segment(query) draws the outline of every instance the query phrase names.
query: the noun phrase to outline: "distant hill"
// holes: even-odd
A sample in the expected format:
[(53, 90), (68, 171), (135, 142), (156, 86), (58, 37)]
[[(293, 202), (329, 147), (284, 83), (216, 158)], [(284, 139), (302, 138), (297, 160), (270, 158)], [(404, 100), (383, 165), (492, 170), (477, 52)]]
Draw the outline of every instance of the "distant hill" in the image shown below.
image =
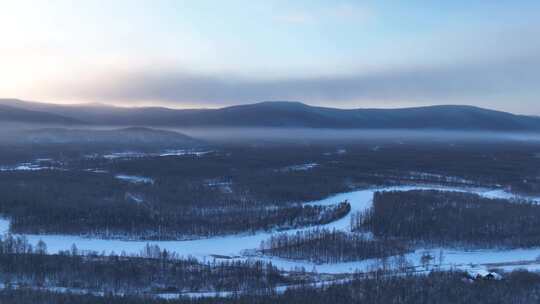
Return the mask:
[(53, 128), (47, 128), (23, 131), (18, 137), (18, 141), (46, 144), (68, 143), (87, 144), (103, 144), (126, 145), (148, 145), (192, 147), (200, 145), (201, 142), (181, 133), (140, 127), (124, 128), (125, 129), (104, 130)]
[(204, 109), (182, 110), (159, 107), (131, 108), (118, 107), (96, 104), (68, 105), (58, 105), (12, 100), (0, 100), (0, 105), (31, 111), (37, 111), (88, 123), (102, 125), (170, 126), (179, 127), (293, 127), (326, 128), (377, 129), (410, 129), (417, 130), (426, 129), (476, 131), (540, 131), (540, 117), (519, 115), (469, 106), (447, 105), (397, 109), (340, 109), (310, 106), (299, 102), (275, 101), (227, 107), (216, 109)]
[(173, 126), (180, 125), (183, 116), (198, 112), (207, 110), (178, 110), (161, 107), (135, 107), (131, 108), (123, 107), (118, 107), (94, 103), (71, 105), (63, 105), (24, 101), (15, 99), (0, 99), (0, 104), (8, 105), (10, 106), (28, 110), (49, 112), (87, 122), (91, 124), (129, 126), (135, 125), (144, 126)]
[(35, 123), (58, 124), (66, 125), (81, 124), (84, 123), (76, 119), (52, 113), (40, 111), (30, 110), (22, 108), (15, 107), (3, 104), (0, 101), (0, 122), (12, 122)]

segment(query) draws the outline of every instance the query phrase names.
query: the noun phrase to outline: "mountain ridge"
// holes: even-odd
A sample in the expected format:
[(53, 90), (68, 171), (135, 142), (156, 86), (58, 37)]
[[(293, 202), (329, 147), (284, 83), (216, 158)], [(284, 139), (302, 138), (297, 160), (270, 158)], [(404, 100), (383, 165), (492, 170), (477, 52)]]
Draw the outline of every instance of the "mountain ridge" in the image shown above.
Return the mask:
[(64, 124), (66, 125), (81, 124), (84, 122), (79, 120), (69, 117), (53, 113), (43, 111), (33, 110), (26, 109), (3, 104), (0, 101), (0, 121), (5, 122), (39, 123)]
[(296, 101), (267, 101), (250, 104), (237, 105), (215, 109), (174, 109), (163, 107), (120, 107), (98, 104), (62, 105), (31, 102), (14, 99), (0, 99), (0, 118), (7, 116), (1, 111), (3, 106), (53, 115), (70, 119), (74, 122), (102, 125), (187, 127), (288, 127), (311, 128), (364, 129), (415, 129), (502, 131), (540, 131), (540, 117), (521, 115), (466, 105), (442, 105), (389, 109), (366, 108), (350, 109), (342, 109), (309, 105)]

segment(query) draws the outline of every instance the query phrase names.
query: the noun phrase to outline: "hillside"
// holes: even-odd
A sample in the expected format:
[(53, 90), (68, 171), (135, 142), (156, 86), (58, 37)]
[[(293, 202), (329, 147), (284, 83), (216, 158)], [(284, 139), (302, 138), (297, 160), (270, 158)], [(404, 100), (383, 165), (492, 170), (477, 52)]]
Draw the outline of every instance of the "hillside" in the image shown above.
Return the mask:
[(92, 144), (101, 144), (132, 145), (130, 144), (143, 145), (149, 144), (158, 145), (174, 145), (190, 147), (200, 144), (200, 142), (186, 135), (176, 132), (138, 127), (110, 130), (73, 129), (59, 128), (47, 128), (24, 131), (18, 138), (19, 141), (44, 144), (50, 144), (73, 143), (79, 144), (83, 143)]

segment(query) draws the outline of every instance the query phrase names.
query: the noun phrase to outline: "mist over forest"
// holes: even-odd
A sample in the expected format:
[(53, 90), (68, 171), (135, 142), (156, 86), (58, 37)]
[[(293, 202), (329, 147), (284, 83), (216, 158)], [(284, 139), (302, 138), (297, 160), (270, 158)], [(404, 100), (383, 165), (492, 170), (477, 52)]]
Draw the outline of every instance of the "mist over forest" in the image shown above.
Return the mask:
[(417, 304), (511, 304), (540, 303), (540, 32), (540, 0), (464, 1), (242, 0), (228, 1), (204, 0), (77, 0), (0, 0), (0, 269), (0, 304), (97, 304), (305, 304)]

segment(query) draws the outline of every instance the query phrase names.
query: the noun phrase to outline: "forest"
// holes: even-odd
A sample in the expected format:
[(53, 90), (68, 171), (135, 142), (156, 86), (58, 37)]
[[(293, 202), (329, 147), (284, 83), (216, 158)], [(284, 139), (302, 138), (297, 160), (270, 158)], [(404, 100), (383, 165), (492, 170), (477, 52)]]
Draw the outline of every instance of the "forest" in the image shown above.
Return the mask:
[(372, 275), (368, 277), (358, 275), (350, 281), (318, 287), (308, 285), (288, 290), (281, 294), (247, 295), (236, 295), (229, 298), (186, 298), (175, 300), (164, 300), (140, 297), (126, 296), (120, 297), (70, 294), (28, 290), (24, 289), (8, 289), (0, 291), (0, 302), (5, 303), (32, 304), (36, 303), (65, 304), (170, 304), (174, 303), (183, 304), (264, 304), (301, 304), (305, 303), (314, 304), (348, 304), (352, 303), (373, 304), (389, 303), (404, 304), (430, 303), (447, 304), (468, 304), (472, 303), (485, 304), (499, 303), (504, 304), (521, 304), (536, 303), (540, 301), (540, 275), (521, 270), (508, 273), (504, 273), (504, 280), (480, 280), (476, 281), (469, 279), (466, 273), (458, 272), (433, 272), (427, 275), (388, 276), (383, 273)]
[[(201, 187), (197, 190), (190, 191), (190, 184), (183, 189), (179, 186), (175, 188), (168, 199), (162, 198), (170, 194), (161, 186), (129, 184), (107, 175), (89, 172), (44, 170), (35, 172), (6, 172), (0, 175), (0, 191), (5, 194), (0, 199), (0, 212), (11, 219), (11, 231), (15, 233), (59, 233), (98, 236), (108, 238), (154, 239), (181, 239), (262, 230), (291, 228), (323, 224), (336, 220), (348, 214), (351, 206), (347, 203), (340, 203), (330, 206), (313, 206), (294, 203), (274, 207), (250, 201), (243, 201), (240, 197), (234, 198), (232, 194), (224, 197), (222, 201), (216, 190)], [(146, 201), (140, 202), (134, 201), (132, 197), (139, 196)], [(154, 197), (153, 193), (162, 190), (161, 196)]]
[(205, 291), (235, 291), (239, 292), (273, 290), (277, 285), (300, 284), (308, 280), (306, 276), (284, 276), (282, 272), (271, 264), (258, 261), (217, 261), (201, 262), (191, 257), (181, 257), (161, 249), (156, 245), (148, 245), (138, 254), (129, 256), (123, 253), (106, 255), (98, 252), (81, 252), (74, 244), (70, 250), (63, 251), (58, 254), (47, 254), (47, 244), (41, 242), (34, 246), (29, 245), (24, 237), (13, 237), (9, 235), (0, 240), (0, 280), (6, 288), (18, 288), (28, 286), (52, 288), (69, 288), (90, 292), (103, 292), (114, 294), (174, 293)]
[(381, 239), (399, 239), (417, 243), (442, 245), (476, 247), (531, 247), (540, 245), (540, 205), (526, 201), (515, 202), (499, 199), (488, 199), (475, 194), (457, 192), (425, 190), (415, 190), (404, 192), (377, 192), (374, 197), (373, 206), (370, 210), (353, 216), (353, 230), (359, 231), (368, 230)]
[(350, 233), (335, 230), (321, 229), (316, 229), (301, 231), (291, 234), (286, 233), (274, 235), (268, 240), (263, 242), (260, 249), (261, 253), (288, 259), (292, 259), (307, 260), (316, 263), (334, 263), (355, 261), (401, 255), (405, 254), (410, 250), (405, 243), (394, 240), (378, 240), (372, 239), (360, 234)]
[[(450, 303), (471, 302), (490, 303), (530, 303), (538, 300), (538, 275), (524, 272), (508, 273), (501, 282), (470, 282), (464, 273), (436, 273), (426, 276), (410, 276), (405, 273), (413, 268), (405, 256), (418, 245), (433, 244), (474, 247), (528, 247), (538, 245), (538, 207), (525, 202), (517, 203), (486, 199), (468, 194), (439, 192), (377, 193), (372, 211), (353, 216), (353, 232), (327, 230), (315, 227), (340, 219), (350, 213), (352, 202), (337, 200), (323, 207), (304, 203), (338, 193), (379, 186), (432, 184), (461, 187), (488, 187), (528, 194), (539, 193), (540, 146), (529, 143), (502, 144), (462, 142), (356, 142), (352, 143), (315, 143), (238, 145), (226, 144), (212, 146), (209, 153), (159, 156), (159, 151), (147, 149), (135, 157), (114, 155), (135, 151), (95, 147), (69, 147), (40, 145), (30, 149), (0, 147), (0, 157), (5, 156), (6, 162), (0, 166), (0, 214), (10, 220), (12, 233), (67, 234), (136, 240), (178, 240), (264, 230), (269, 231), (312, 226), (311, 230), (294, 234), (276, 234), (261, 244), (254, 257), (269, 256), (320, 263), (337, 263), (373, 259), (382, 264), (389, 257), (404, 270), (405, 275), (359, 273), (353, 280), (348, 273), (340, 276), (339, 284), (315, 284), (328, 274), (313, 274), (302, 269), (285, 273), (270, 263), (220, 258), (210, 261), (200, 261), (148, 246), (138, 255), (83, 252), (75, 248), (50, 255), (44, 242), (32, 247), (22, 238), (3, 238), (0, 248), (0, 281), (5, 288), (0, 291), (0, 303), (164, 303), (170, 301), (148, 298), (149, 294), (218, 291), (233, 292), (230, 299), (179, 299), (178, 303), (389, 303), (440, 303), (441, 296)], [(40, 161), (53, 169), (11, 170), (9, 166), (23, 162), (35, 162), (37, 158), (49, 158)], [(142, 177), (153, 182), (134, 182), (117, 178), (118, 175)], [(75, 294), (54, 293), (46, 288), (66, 288)], [(296, 286), (279, 294), (274, 287)]]
[[(6, 165), (43, 158), (50, 158), (55, 169), (18, 171), (14, 170), (0, 170), (0, 213), (12, 220), (12, 231), (22, 233), (55, 233), (97, 236), (108, 238), (163, 240), (197, 238), (235, 233), (318, 225), (343, 216), (348, 210), (337, 201), (332, 208), (314, 208), (302, 206), (303, 202), (325, 198), (333, 194), (377, 186), (424, 184), (436, 184), (452, 186), (477, 186), (496, 187), (527, 194), (540, 193), (538, 145), (526, 142), (514, 142), (511, 146), (496, 142), (444, 141), (373, 140), (357, 141), (278, 143), (267, 142), (247, 143), (213, 143), (206, 148), (209, 152), (203, 155), (153, 156), (106, 158), (111, 153), (134, 152), (132, 146), (121, 149), (101, 146), (37, 144), (28, 146), (0, 146), (0, 157)], [(152, 183), (135, 183), (119, 180), (116, 175), (126, 175), (151, 179)], [(159, 148), (146, 147), (139, 152), (159, 153)]]
[[(405, 139), (397, 140), (358, 140), (327, 142), (271, 143), (242, 143), (220, 144), (213, 147), (216, 152), (200, 157), (135, 159), (102, 163), (103, 168), (111, 171), (153, 177), (157, 179), (180, 181), (184, 180), (219, 179), (231, 182), (235, 191), (249, 193), (254, 200), (272, 202), (306, 201), (320, 199), (332, 194), (364, 186), (421, 183), (434, 183), (461, 186), (491, 186), (498, 185), (511, 188), (515, 191), (526, 193), (540, 193), (540, 182), (537, 178), (540, 165), (540, 147), (536, 142), (514, 141), (510, 144), (502, 142), (456, 140), (452, 141), (443, 139), (422, 141)], [(305, 170), (282, 170), (286, 168), (314, 162), (318, 166)]]

